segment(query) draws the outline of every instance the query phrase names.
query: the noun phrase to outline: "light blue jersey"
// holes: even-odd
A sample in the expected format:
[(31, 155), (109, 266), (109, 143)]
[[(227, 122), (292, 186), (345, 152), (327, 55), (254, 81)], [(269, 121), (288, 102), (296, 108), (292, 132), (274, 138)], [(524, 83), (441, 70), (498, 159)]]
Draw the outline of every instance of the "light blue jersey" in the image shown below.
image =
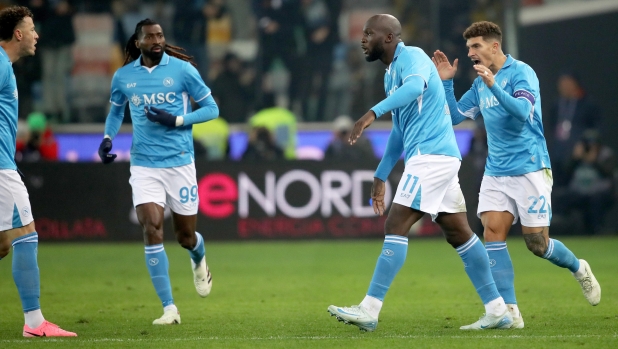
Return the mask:
[(0, 46), (0, 169), (11, 169), (16, 170), (16, 164), (14, 159), (16, 148), (16, 138), (18, 114), (18, 94), (15, 76), (13, 71), (12, 64), (7, 54), (4, 49)]
[(502, 67), (495, 76), (495, 82), (490, 90), (480, 77), (476, 78), (470, 90), (457, 102), (454, 95), (452, 79), (443, 81), (450, 110), (453, 124), (457, 124), (466, 118), (475, 119), (479, 114), (483, 114), (488, 140), (488, 155), (485, 168), (485, 175), (492, 176), (515, 176), (533, 172), (545, 168), (551, 168), (550, 161), (544, 136), (541, 112), (541, 102), (538, 78), (530, 66), (507, 55), (507, 59)]
[[(131, 164), (144, 167), (165, 168), (181, 166), (192, 163), (194, 159), (192, 124), (209, 120), (218, 117), (218, 109), (209, 89), (204, 83), (196, 69), (188, 62), (172, 57), (164, 53), (158, 66), (150, 68), (141, 65), (141, 57), (119, 69), (113, 77), (110, 100), (112, 107), (106, 122), (105, 133), (113, 139), (119, 130), (124, 114), (124, 106), (128, 101), (133, 125), (133, 136), (131, 152)], [(144, 108), (153, 106), (176, 116), (184, 116), (184, 126), (170, 128), (147, 120)], [(192, 113), (190, 97), (202, 108)]]
[(405, 161), (416, 155), (427, 154), (452, 156), (461, 160), (461, 156), (459, 151), (446, 104), (444, 89), (437, 71), (429, 56), (421, 48), (406, 46), (401, 41), (397, 46), (393, 61), (385, 72), (384, 85), (387, 98), (372, 108), (378, 117), (389, 111), (392, 112), (393, 125), (384, 155), (375, 173), (375, 177), (385, 181), (404, 150), (405, 152)]

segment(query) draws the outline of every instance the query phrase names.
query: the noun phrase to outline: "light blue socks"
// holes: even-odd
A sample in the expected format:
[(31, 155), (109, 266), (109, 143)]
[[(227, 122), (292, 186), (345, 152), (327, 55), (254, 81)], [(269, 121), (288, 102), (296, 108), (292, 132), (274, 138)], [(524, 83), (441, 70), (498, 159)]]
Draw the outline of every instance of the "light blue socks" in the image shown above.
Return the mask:
[(548, 248), (546, 252), (543, 256), (543, 258), (548, 260), (555, 265), (560, 267), (569, 269), (573, 274), (579, 270), (580, 265), (579, 261), (573, 253), (561, 242), (557, 240), (549, 238)]
[(165, 252), (163, 244), (159, 244), (155, 245), (145, 246), (145, 258), (147, 267), (154, 287), (164, 307), (174, 304), (172, 295), (170, 279), (168, 274), (169, 264), (167, 256)]
[(489, 259), (492, 274), (498, 290), (500, 294), (503, 298), (506, 304), (517, 304), (514, 287), (514, 271), (512, 262), (505, 241), (500, 241), (496, 242), (486, 242), (485, 246)]
[(473, 236), (464, 244), (456, 248), (457, 253), (459, 254), (464, 264), (464, 268), (468, 276), (475, 288), (483, 303), (487, 304), (491, 301), (501, 297), (497, 289), (490, 270), (488, 256), (484, 246), (474, 233)]
[(406, 259), (408, 243), (408, 238), (403, 236), (395, 235), (386, 235), (381, 253), (378, 259), (370, 285), (368, 290), (367, 295), (383, 301), (388, 290), (396, 275), (403, 265)]
[(197, 240), (195, 247), (191, 250), (189, 250), (189, 254), (194, 263), (197, 264), (200, 262), (205, 255), (205, 248), (203, 238), (200, 233), (196, 232), (195, 233)]
[(24, 313), (40, 309), (40, 305), (39, 301), (40, 295), (40, 278), (37, 260), (38, 234), (34, 232), (20, 237), (12, 241), (13, 250), (12, 265), (12, 272), (13, 278), (18, 290)]

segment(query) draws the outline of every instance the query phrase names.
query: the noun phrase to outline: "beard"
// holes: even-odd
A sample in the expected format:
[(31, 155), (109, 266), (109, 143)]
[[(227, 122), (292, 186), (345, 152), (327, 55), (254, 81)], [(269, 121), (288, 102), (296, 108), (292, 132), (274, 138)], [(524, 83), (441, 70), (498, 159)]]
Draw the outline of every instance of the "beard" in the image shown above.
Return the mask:
[(143, 51), (142, 50), (142, 54), (151, 60), (156, 61), (161, 59), (163, 54), (165, 50), (165, 46), (162, 45), (161, 47), (161, 51), (159, 52), (155, 52), (151, 50)]
[(378, 60), (382, 55), (383, 57), (384, 51), (383, 45), (384, 44), (380, 43), (377, 45), (370, 51), (368, 53), (365, 57), (366, 62), (372, 62)]

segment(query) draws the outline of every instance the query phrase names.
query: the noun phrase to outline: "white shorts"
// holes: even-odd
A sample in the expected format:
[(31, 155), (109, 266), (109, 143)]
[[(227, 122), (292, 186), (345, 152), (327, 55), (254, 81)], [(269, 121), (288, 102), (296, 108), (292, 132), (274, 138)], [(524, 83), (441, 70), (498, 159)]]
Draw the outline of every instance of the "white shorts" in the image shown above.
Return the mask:
[(520, 219), (523, 226), (530, 227), (549, 227), (551, 218), (551, 194), (553, 182), (552, 173), (550, 169), (544, 169), (518, 176), (483, 176), (479, 195), (478, 216), (483, 212), (490, 211), (507, 211), (514, 215), (513, 225)]
[(130, 166), (131, 176), (129, 182), (132, 187), (133, 204), (136, 207), (141, 204), (152, 202), (163, 207), (167, 204), (173, 212), (183, 215), (193, 215), (197, 214), (199, 201), (195, 165), (193, 163), (179, 167), (163, 168), (153, 168), (138, 166)]
[(408, 207), (431, 214), (433, 221), (439, 212), (455, 213), (460, 212), (466, 212), (465, 200), (459, 184), (458, 173), (461, 164), (460, 160), (454, 157), (441, 155), (419, 155), (411, 157), (406, 164), (405, 169), (394, 196), (393, 202)]
[(33, 216), (29, 200), (29, 195), (26, 188), (17, 171), (8, 169), (0, 169), (0, 231), (4, 231), (22, 227), (30, 224), (33, 220)]

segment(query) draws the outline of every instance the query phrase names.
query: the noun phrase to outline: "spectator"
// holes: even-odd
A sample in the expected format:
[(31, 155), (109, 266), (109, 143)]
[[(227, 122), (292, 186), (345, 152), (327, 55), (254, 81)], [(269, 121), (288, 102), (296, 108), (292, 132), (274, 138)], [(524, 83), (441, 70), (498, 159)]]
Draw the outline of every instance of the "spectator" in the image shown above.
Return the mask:
[(560, 215), (567, 215), (570, 211), (578, 210), (582, 212), (585, 225), (586, 233), (599, 233), (603, 227), (604, 218), (614, 202), (614, 172), (615, 160), (612, 149), (600, 143), (598, 131), (586, 130), (579, 141), (574, 146), (571, 158), (566, 168), (566, 172), (569, 183), (567, 188), (558, 188), (554, 196), (554, 213)]
[(301, 98), (303, 106), (303, 119), (309, 121), (324, 121), (324, 109), (328, 92), (329, 80), (334, 59), (333, 52), (335, 45), (339, 42), (338, 19), (342, 4), (342, 0), (302, 0), (301, 14), (303, 18), (305, 38), (308, 54), (304, 56), (303, 73), (303, 81), (301, 85)]
[(220, 113), (226, 120), (232, 123), (243, 123), (247, 121), (248, 114), (252, 103), (255, 89), (253, 85), (254, 79), (254, 74), (251, 70), (246, 70), (241, 60), (234, 53), (227, 53), (223, 60), (223, 70), (215, 79), (212, 86), (213, 95), (219, 107)]
[(73, 26), (73, 18), (74, 14), (71, 2), (67, 0), (49, 1), (42, 1), (43, 10), (41, 19), (42, 31), (46, 34), (41, 36), (38, 45), (41, 49), (43, 96), (43, 110), (50, 119), (63, 122), (70, 122), (70, 112), (68, 108), (67, 90), (69, 84), (68, 80), (73, 64), (71, 47), (75, 40), (75, 34)]
[(559, 98), (552, 110), (547, 121), (549, 133), (553, 133), (553, 142), (551, 142), (550, 153), (554, 175), (555, 185), (560, 186), (567, 184), (567, 176), (564, 175), (564, 168), (568, 163), (575, 145), (582, 137), (586, 130), (593, 130), (600, 132), (602, 117), (601, 112), (597, 105), (592, 101), (583, 88), (576, 74), (570, 73), (564, 73), (559, 77), (557, 86), (559, 94)]
[(211, 120), (207, 122), (193, 125), (193, 129), (192, 131), (194, 140), (204, 149), (204, 153), (203, 158), (207, 158), (209, 160), (222, 160), (227, 158), (229, 154), (229, 137), (230, 131), (228, 123), (223, 117), (219, 116), (218, 118)]
[(286, 108), (275, 106), (274, 98), (274, 94), (265, 94), (263, 108), (248, 120), (252, 128), (263, 127), (267, 128), (274, 138), (274, 142), (279, 148), (284, 150), (284, 157), (287, 159), (295, 159), (297, 139), (297, 128), (295, 115)]
[(333, 122), (333, 138), (327, 148), (324, 155), (324, 160), (349, 161), (361, 161), (375, 158), (372, 146), (369, 140), (363, 135), (358, 139), (354, 145), (350, 145), (348, 141), (349, 135), (354, 125), (354, 121), (347, 115), (343, 115), (336, 118)]
[[(39, 112), (34, 112), (29, 115), (27, 119), (27, 128), (23, 128), (17, 140), (15, 160), (21, 162), (54, 161), (58, 160), (58, 145), (51, 129), (48, 125), (45, 115)], [(25, 144), (22, 140), (27, 138)]]
[[(289, 73), (290, 77), (287, 96), (291, 102), (290, 106), (294, 105), (295, 100), (300, 102), (299, 92), (301, 81), (300, 75), (303, 68), (300, 64), (302, 58), (299, 52), (298, 44), (295, 35), (295, 29), (298, 23), (302, 23), (300, 15), (300, 5), (298, 0), (252, 0), (253, 9), (257, 19), (258, 27), (258, 44), (259, 49), (257, 66), (258, 70), (258, 76), (261, 80), (270, 69), (274, 59), (280, 59)], [(258, 81), (259, 92), (262, 87), (262, 81)], [(261, 93), (258, 97), (258, 102), (263, 102)]]
[(208, 54), (207, 37), (208, 21), (212, 18), (219, 16), (226, 10), (221, 1), (205, 0), (173, 0), (176, 7), (173, 23), (173, 34), (175, 44), (186, 49), (188, 54), (193, 57), (202, 78), (206, 83), (208, 80), (209, 58)]
[(271, 133), (266, 127), (254, 127), (251, 131), (247, 148), (242, 156), (242, 160), (247, 161), (255, 161), (264, 160), (269, 161), (283, 159), (283, 151), (277, 146)]

